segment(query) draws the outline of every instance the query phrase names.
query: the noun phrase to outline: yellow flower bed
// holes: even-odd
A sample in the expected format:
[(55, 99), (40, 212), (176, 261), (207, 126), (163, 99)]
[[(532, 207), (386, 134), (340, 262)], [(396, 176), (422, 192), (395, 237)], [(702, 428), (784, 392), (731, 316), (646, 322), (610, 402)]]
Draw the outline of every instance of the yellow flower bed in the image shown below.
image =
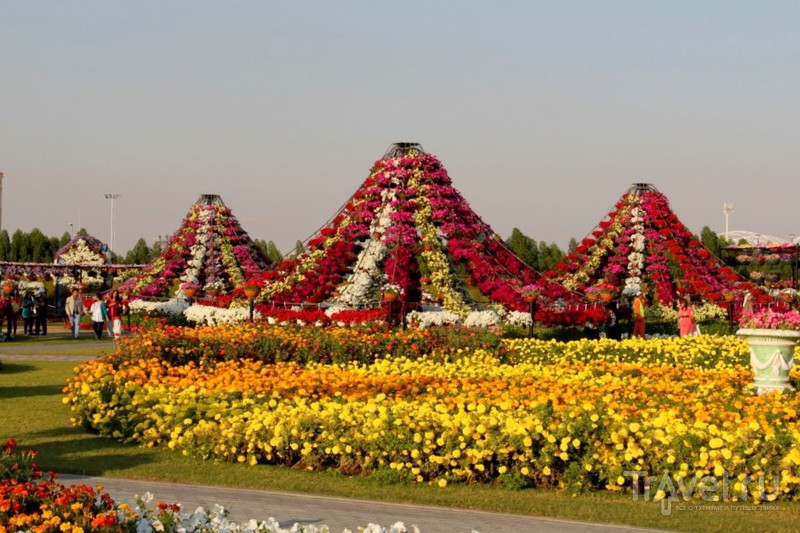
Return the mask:
[(745, 365), (747, 346), (735, 338), (699, 338), (656, 341), (585, 341), (558, 343), (527, 340), (503, 342), (513, 363), (483, 350), (465, 351), (451, 361), (429, 357), (380, 360), (370, 364), (306, 365), (239, 360), (207, 365), (170, 366), (157, 358), (93, 361), (82, 365), (65, 390), (76, 424), (83, 424), (118, 439), (166, 447), (208, 459), (288, 465), (312, 469), (335, 468), (349, 474), (373, 473), (416, 482), (500, 482), (515, 486), (543, 486), (621, 490), (632, 485), (628, 471), (647, 471), (653, 476), (669, 472), (674, 481), (709, 476), (729, 476), (732, 491), (741, 491), (741, 479), (764, 476), (768, 500), (781, 495), (798, 500), (800, 476), (800, 434), (798, 427), (799, 398), (796, 394), (756, 396), (747, 387), (753, 376)]

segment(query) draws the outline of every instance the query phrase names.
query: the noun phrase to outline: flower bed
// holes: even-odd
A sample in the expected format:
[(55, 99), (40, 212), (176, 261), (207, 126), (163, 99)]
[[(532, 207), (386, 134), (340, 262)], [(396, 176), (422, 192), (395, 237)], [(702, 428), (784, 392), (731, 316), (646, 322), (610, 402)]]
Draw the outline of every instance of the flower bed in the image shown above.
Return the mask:
[(357, 362), (370, 362), (380, 357), (390, 356), (416, 358), (434, 353), (455, 354), (462, 350), (478, 348), (500, 349), (500, 338), (486, 331), (449, 328), (426, 330), (395, 330), (333, 327), (327, 328), (313, 328), (296, 325), (271, 325), (264, 323), (225, 325), (214, 327), (190, 328), (163, 325), (141, 330), (140, 334), (120, 339), (117, 358), (122, 359), (143, 359), (156, 355), (167, 364), (178, 365), (192, 362), (205, 364), (225, 360), (234, 360), (246, 357), (272, 362), (281, 361), (334, 363)]
[[(115, 503), (109, 494), (82, 484), (65, 486), (57, 482), (57, 475), (49, 472), (45, 477), (33, 461), (37, 454), (35, 450), (16, 451), (17, 442), (12, 438), (4, 444), (0, 453), (0, 532), (32, 531), (37, 532), (113, 532), (214, 533), (331, 533), (327, 526), (302, 525), (296, 524), (285, 530), (273, 517), (262, 522), (251, 520), (245, 524), (237, 524), (227, 519), (225, 509), (217, 504), (207, 511), (201, 507), (190, 513), (182, 512), (180, 505), (157, 502), (153, 510), (149, 506), (154, 497), (147, 492), (134, 506)], [(420, 532), (416, 526), (407, 529), (401, 521), (387, 528), (370, 523), (363, 531), (374, 533), (404, 533), (409, 531)]]
[[(746, 476), (766, 478), (765, 492), (752, 497), (800, 499), (800, 433), (798, 429), (799, 395), (754, 396), (748, 389), (750, 371), (742, 365), (747, 356), (745, 344), (738, 339), (701, 337), (654, 341), (583, 341), (565, 344), (536, 341), (503, 341), (508, 355), (499, 350), (465, 350), (457, 357), (399, 357), (371, 362), (324, 365), (235, 359), (174, 366), (167, 363), (157, 340), (151, 350), (163, 357), (143, 355), (140, 359), (113, 358), (84, 364), (65, 390), (76, 422), (120, 440), (167, 447), (206, 459), (277, 464), (310, 469), (334, 468), (348, 474), (380, 473), (401, 480), (445, 485), (450, 482), (498, 482), (517, 487), (534, 486), (621, 491), (630, 487), (629, 471), (670, 472), (675, 480), (729, 475), (734, 489)], [(247, 341), (254, 331), (219, 330), (217, 337)]]

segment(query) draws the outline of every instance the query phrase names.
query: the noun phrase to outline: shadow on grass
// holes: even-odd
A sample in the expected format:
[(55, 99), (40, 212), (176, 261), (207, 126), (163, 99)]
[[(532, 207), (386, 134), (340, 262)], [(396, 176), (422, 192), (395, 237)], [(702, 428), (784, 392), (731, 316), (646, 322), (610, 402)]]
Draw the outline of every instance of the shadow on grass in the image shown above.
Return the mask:
[(34, 365), (20, 364), (6, 361), (2, 361), (1, 355), (0, 358), (0, 363), (2, 363), (2, 366), (0, 366), (0, 374), (18, 374), (37, 370), (37, 367), (33, 366)]
[(63, 385), (42, 385), (40, 386), (16, 386), (0, 387), (0, 398), (36, 397), (37, 396), (52, 396), (62, 394)]
[(152, 451), (139, 449), (136, 445), (123, 444), (98, 435), (89, 434), (79, 428), (64, 427), (29, 433), (24, 436), (35, 441), (34, 448), (39, 451), (38, 462), (42, 470), (50, 470), (73, 474), (102, 476), (111, 471), (119, 472), (155, 461)]

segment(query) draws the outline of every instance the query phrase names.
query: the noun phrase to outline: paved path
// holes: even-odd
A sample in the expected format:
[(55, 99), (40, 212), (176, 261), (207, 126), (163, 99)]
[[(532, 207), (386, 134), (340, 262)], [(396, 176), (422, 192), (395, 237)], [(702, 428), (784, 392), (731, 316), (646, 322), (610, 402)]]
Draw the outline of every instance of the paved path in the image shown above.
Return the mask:
[(373, 523), (386, 527), (400, 520), (407, 526), (417, 525), (423, 533), (453, 533), (477, 531), (484, 533), (580, 533), (584, 532), (603, 533), (619, 533), (654, 532), (658, 530), (616, 525), (596, 524), (575, 521), (429, 506), (377, 502), (343, 498), (186, 484), (68, 475), (58, 476), (63, 482), (82, 483), (92, 486), (100, 485), (119, 502), (133, 503), (135, 495), (142, 495), (148, 491), (154, 495), (156, 501), (182, 504), (183, 511), (191, 511), (200, 506), (208, 509), (216, 503), (228, 508), (232, 520), (241, 523), (251, 519), (264, 520), (272, 516), (281, 522), (282, 527), (289, 527), (294, 523), (329, 526), (333, 533), (340, 533), (345, 527), (357, 532), (357, 527)]

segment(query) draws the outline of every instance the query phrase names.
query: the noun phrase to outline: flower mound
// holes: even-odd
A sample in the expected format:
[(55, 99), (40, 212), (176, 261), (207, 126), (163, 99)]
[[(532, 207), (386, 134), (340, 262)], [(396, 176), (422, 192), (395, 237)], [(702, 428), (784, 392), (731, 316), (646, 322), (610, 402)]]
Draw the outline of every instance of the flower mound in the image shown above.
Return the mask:
[(735, 294), (746, 291), (751, 292), (759, 301), (768, 302), (771, 297), (749, 283), (743, 282), (733, 270), (723, 264), (701, 244), (672, 211), (666, 197), (649, 184), (635, 184), (622, 198), (595, 230), (581, 242), (551, 274), (567, 287), (590, 295), (598, 290), (592, 287), (607, 287), (616, 294), (633, 295), (645, 288), (654, 294), (653, 301), (669, 306), (676, 302), (678, 291), (699, 296), (705, 301), (722, 302), (726, 294)]
[(494, 302), (513, 310), (524, 308), (521, 290), (525, 284), (537, 283), (543, 293), (552, 299), (570, 297), (563, 288), (547, 281), (509, 251), (488, 225), (478, 216), (452, 184), (447, 172), (437, 158), (416, 147), (393, 151), (374, 165), (368, 178), (330, 223), (308, 241), (305, 253), (282, 262), (264, 277), (265, 286), (258, 301), (276, 303), (323, 302), (342, 307), (376, 306), (389, 291), (408, 309), (417, 309), (424, 304), (433, 305), (465, 318), (472, 304)]
[(216, 195), (204, 195), (190, 210), (177, 232), (171, 237), (163, 253), (139, 275), (126, 282), (118, 289), (122, 292), (129, 291), (135, 296), (148, 297), (166, 297), (175, 293), (183, 297), (183, 288), (190, 288), (228, 292), (235, 289), (247, 279), (266, 270), (270, 262), (254, 246), (250, 238), (229, 210)]

